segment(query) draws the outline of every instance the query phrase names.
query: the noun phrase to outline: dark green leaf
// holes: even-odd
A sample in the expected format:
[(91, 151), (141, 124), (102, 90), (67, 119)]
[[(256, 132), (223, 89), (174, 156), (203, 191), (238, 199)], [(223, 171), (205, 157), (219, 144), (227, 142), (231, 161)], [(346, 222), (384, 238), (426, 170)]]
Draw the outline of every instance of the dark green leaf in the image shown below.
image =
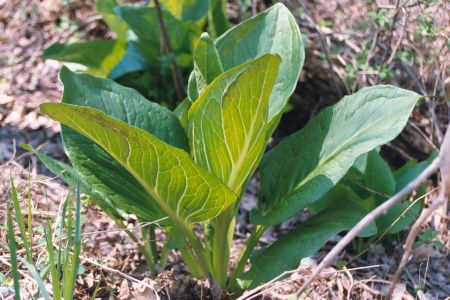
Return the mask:
[(395, 138), (404, 127), (413, 108), (421, 96), (413, 92), (390, 86), (378, 86), (362, 89), (354, 95), (344, 97), (339, 103), (324, 110), (300, 131), (287, 138), (265, 155), (261, 164), (261, 188), (259, 210), (251, 214), (252, 221), (259, 224), (269, 225), (279, 223), (292, 216), (300, 210), (319, 199), (337, 183), (347, 172), (359, 156)]
[[(132, 125), (143, 129), (151, 133), (160, 139), (174, 146), (188, 150), (187, 139), (183, 128), (176, 117), (169, 110), (149, 101), (133, 90), (119, 85), (110, 80), (97, 78), (84, 74), (76, 74), (63, 67), (60, 76), (64, 86), (63, 102), (95, 108)], [(145, 190), (131, 174), (95, 143), (71, 129), (63, 126), (62, 131), (63, 142), (67, 153), (72, 163), (85, 180), (100, 197), (106, 199), (124, 211), (135, 214), (145, 220), (157, 219), (166, 216), (154, 202)]]
[[(242, 278), (252, 280), (252, 287), (270, 280), (287, 270), (295, 269), (299, 264), (301, 259), (312, 255), (316, 252), (331, 238), (340, 232), (351, 228), (361, 219), (367, 214), (367, 210), (361, 205), (357, 201), (353, 200), (344, 192), (341, 199), (335, 201), (326, 209), (300, 225), (296, 228), (280, 238), (271, 245), (257, 253), (251, 260), (251, 268), (249, 272), (243, 274)], [(377, 230), (372, 224), (366, 231), (366, 235), (373, 234)]]
[(178, 1), (170, 0), (162, 0), (160, 1), (164, 8), (169, 11), (177, 18), (182, 21), (198, 21), (205, 17), (208, 11), (209, 5), (209, 0), (176, 0)]

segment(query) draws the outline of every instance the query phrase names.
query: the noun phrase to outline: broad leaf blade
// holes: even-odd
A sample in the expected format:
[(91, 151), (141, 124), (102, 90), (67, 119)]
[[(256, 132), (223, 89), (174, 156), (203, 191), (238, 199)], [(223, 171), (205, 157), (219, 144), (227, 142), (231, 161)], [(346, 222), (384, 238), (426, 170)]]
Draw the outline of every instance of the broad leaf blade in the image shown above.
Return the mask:
[(279, 70), (276, 82), (270, 98), (270, 103), (268, 119), (271, 120), (281, 114), (285, 105), (295, 88), (304, 60), (304, 48), (299, 29), (294, 18), (288, 9), (283, 4), (278, 3), (267, 10), (245, 21), (229, 30), (217, 39), (215, 43), (217, 48), (225, 71), (266, 54), (276, 54), (280, 56), (282, 61)]
[(211, 84), (205, 90), (189, 110), (189, 138), (191, 145), (193, 160), (216, 176), (236, 193), (240, 193), (242, 185), (255, 169), (261, 158), (267, 143), (267, 117), (270, 95), (275, 82), (280, 61), (279, 56), (267, 55), (253, 61), (242, 65), (222, 74)]
[[(352, 199), (350, 194), (348, 195), (342, 192), (340, 201), (334, 201), (326, 210), (321, 212), (280, 238), (271, 245), (257, 253), (251, 260), (251, 268), (249, 272), (243, 274), (243, 279), (253, 280), (251, 287), (268, 281), (285, 271), (295, 269), (303, 258), (310, 256), (319, 250), (327, 241), (340, 232), (351, 228), (369, 212), (356, 201)], [(366, 231), (368, 235), (376, 232), (376, 227), (372, 224)]]
[(108, 26), (112, 31), (116, 33), (118, 38), (121, 39), (126, 40), (128, 31), (128, 25), (114, 13), (114, 7), (118, 6), (117, 0), (96, 0), (96, 9), (98, 13), (102, 16), (103, 20)]
[(145, 58), (136, 47), (133, 43), (129, 43), (126, 51), (124, 55), (120, 61), (111, 71), (108, 76), (108, 78), (115, 80), (123, 76), (126, 76), (128, 73), (144, 71), (150, 69), (150, 66)]
[[(63, 67), (60, 76), (65, 88), (62, 100), (65, 103), (80, 105), (98, 109), (113, 117), (150, 132), (158, 138), (174, 146), (188, 150), (187, 139), (183, 128), (174, 114), (155, 103), (149, 101), (133, 90), (119, 85), (110, 80), (97, 78), (84, 74), (74, 73)], [(167, 216), (134, 177), (125, 168), (115, 161), (106, 152), (93, 142), (70, 128), (62, 126), (62, 138), (67, 155), (76, 169), (89, 184), (90, 188), (96, 192), (97, 198), (107, 199), (106, 201), (127, 212), (135, 214), (145, 220), (152, 220)]]
[(232, 192), (217, 179), (196, 165), (185, 151), (169, 145), (156, 138), (144, 130), (133, 127), (119, 120), (112, 118), (97, 110), (66, 104), (45, 103), (41, 107), (42, 112), (62, 123), (75, 129), (97, 143), (133, 175), (170, 218), (174, 222), (180, 226), (204, 221), (215, 217), (233, 202), (236, 197)]
[(121, 59), (125, 53), (125, 43), (120, 40), (95, 40), (91, 41), (67, 44), (62, 44), (56, 43), (44, 50), (43, 55), (44, 59), (52, 59), (64, 62), (75, 63), (88, 67), (87, 72), (95, 76), (106, 77)]
[(319, 199), (342, 178), (360, 155), (388, 142), (397, 136), (404, 127), (413, 108), (421, 96), (413, 92), (390, 86), (377, 86), (362, 89), (356, 94), (344, 97), (339, 103), (324, 110), (300, 131), (290, 136), (265, 155), (261, 164), (261, 178), (260, 209), (252, 213), (251, 218), (254, 223), (268, 225), (280, 223), (293, 215), (303, 208)]
[(198, 21), (202, 19), (207, 14), (209, 5), (209, 0), (179, 0), (175, 1), (171, 0), (162, 0), (161, 3), (165, 9), (169, 11), (177, 18), (182, 21)]
[[(402, 201), (402, 202), (395, 205), (384, 214), (377, 219), (377, 224), (381, 231), (389, 230), (387, 232), (393, 234), (397, 233), (411, 225), (418, 217), (423, 207), (423, 200), (417, 200), (420, 198), (426, 193), (426, 187), (424, 184), (417, 189), (415, 197), (411, 197)], [(396, 185), (395, 192), (399, 191), (410, 182), (418, 176), (425, 168), (429, 166), (436, 156), (436, 154), (433, 154), (426, 160), (419, 163), (412, 161), (408, 163), (408, 165), (395, 172), (395, 179)]]
[(368, 154), (367, 159), (365, 173), (365, 185), (367, 189), (371, 192), (373, 197), (376, 199), (376, 203), (380, 204), (389, 198), (394, 194), (396, 185), (394, 176), (392, 172), (387, 164), (376, 150), (373, 150)]

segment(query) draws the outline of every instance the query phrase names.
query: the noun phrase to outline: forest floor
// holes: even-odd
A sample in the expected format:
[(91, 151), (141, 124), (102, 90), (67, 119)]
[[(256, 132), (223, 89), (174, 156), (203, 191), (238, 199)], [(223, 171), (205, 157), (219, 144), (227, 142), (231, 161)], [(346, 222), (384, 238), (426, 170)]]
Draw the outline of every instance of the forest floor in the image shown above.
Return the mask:
[[(296, 14), (301, 29), (307, 40), (307, 56), (298, 87), (291, 100), (292, 110), (284, 116), (280, 130), (276, 133), (274, 141), (300, 128), (323, 107), (334, 103), (343, 95), (363, 86), (384, 82), (420, 91), (429, 95), (441, 95), (447, 100), (450, 86), (448, 70), (450, 59), (448, 47), (442, 37), (450, 36), (449, 16), (450, 6), (446, 0), (430, 8), (419, 6), (399, 7), (391, 4), (367, 3), (360, 1), (319, 1), (300, 4), (295, 1), (284, 1)], [(59, 100), (63, 88), (58, 80), (59, 63), (41, 58), (42, 50), (54, 43), (77, 39), (109, 38), (111, 34), (95, 13), (93, 1), (22, 0), (0, 1), (0, 297), (7, 299), (11, 294), (7, 287), (10, 269), (5, 226), (6, 199), (10, 190), (10, 173), (25, 208), (30, 178), (33, 209), (33, 226), (38, 232), (48, 218), (54, 218), (61, 212), (61, 205), (68, 193), (67, 187), (44, 167), (34, 156), (19, 147), (20, 144), (29, 144), (56, 159), (66, 160), (59, 133), (59, 124), (39, 114), (39, 103)], [(106, 299), (113, 295), (118, 299), (189, 299), (212, 298), (207, 283), (191, 278), (175, 250), (169, 258), (169, 267), (155, 277), (149, 276), (143, 258), (125, 233), (92, 204), (86, 202), (83, 206), (83, 251), (81, 255), (83, 274), (77, 277), (76, 299), (90, 299), (95, 291), (97, 298)], [(395, 239), (380, 244), (359, 256), (347, 251), (338, 258), (347, 263), (344, 268), (328, 267), (313, 285), (305, 299), (372, 299), (381, 298), (400, 260), (406, 233), (401, 233)], [(447, 210), (442, 210), (423, 226), (439, 233), (438, 238), (445, 246), (441, 249), (426, 243), (415, 250), (402, 279), (395, 289), (395, 299), (444, 299), (450, 295), (450, 263), (448, 258), (449, 240)], [(394, 169), (410, 159), (423, 160), (438, 147), (439, 143), (428, 105), (416, 108), (412, 119), (402, 135), (381, 150)], [(314, 256), (303, 260), (301, 265), (283, 280), (269, 284), (261, 290), (248, 295), (247, 299), (257, 298), (280, 299), (295, 292), (314, 266), (338, 240), (339, 235)], [(249, 230), (247, 214), (256, 204), (258, 182), (255, 177), (248, 187), (239, 216), (232, 256), (237, 257)], [(430, 15), (437, 34), (434, 46), (408, 40), (408, 33), (416, 30), (421, 15)], [(267, 231), (263, 237), (263, 243), (271, 243), (278, 235), (305, 219), (306, 212), (292, 220)], [(445, 103), (433, 103), (433, 112), (439, 119), (443, 132), (448, 121), (448, 109)], [(233, 2), (228, 6), (232, 20), (248, 15), (252, 5), (240, 7)], [(420, 58), (403, 61), (395, 55), (410, 49)], [(36, 288), (35, 283), (22, 269), (24, 287), (30, 291)], [(40, 255), (46, 251), (40, 242), (42, 234), (36, 233), (33, 248)], [(375, 31), (365, 27), (363, 23), (380, 22), (380, 18), (389, 24), (380, 26)], [(263, 9), (265, 4), (257, 2), (257, 10)], [(368, 52), (364, 58), (357, 56), (364, 51)], [(389, 19), (390, 14), (396, 15), (395, 19)], [(372, 12), (379, 14), (370, 18)]]

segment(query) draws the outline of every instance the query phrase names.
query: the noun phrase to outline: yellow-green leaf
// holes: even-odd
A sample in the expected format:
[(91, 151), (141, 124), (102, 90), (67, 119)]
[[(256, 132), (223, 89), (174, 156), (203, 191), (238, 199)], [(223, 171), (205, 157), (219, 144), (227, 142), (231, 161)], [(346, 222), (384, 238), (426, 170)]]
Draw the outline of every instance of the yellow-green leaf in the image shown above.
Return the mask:
[(146, 190), (175, 224), (182, 226), (207, 220), (216, 216), (233, 202), (236, 197), (233, 192), (224, 185), (217, 179), (195, 164), (186, 152), (165, 143), (143, 130), (131, 126), (119, 120), (112, 118), (97, 110), (68, 104), (47, 103), (41, 105), (41, 111), (65, 125), (70, 127), (94, 141), (130, 172)]
[(269, 98), (277, 76), (279, 64), (281, 60), (279, 56), (271, 55), (266, 55), (258, 59), (242, 65), (222, 74), (211, 83), (194, 103), (189, 112), (189, 137), (192, 155), (198, 164), (215, 175), (236, 193), (240, 192), (242, 185), (255, 169), (261, 158), (267, 143), (268, 117)]

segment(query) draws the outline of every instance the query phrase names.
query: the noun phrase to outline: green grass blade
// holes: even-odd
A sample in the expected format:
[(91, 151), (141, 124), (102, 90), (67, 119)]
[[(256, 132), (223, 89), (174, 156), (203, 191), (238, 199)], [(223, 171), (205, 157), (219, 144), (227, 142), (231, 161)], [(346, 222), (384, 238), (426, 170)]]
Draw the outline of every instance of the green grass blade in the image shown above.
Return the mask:
[(81, 201), (80, 196), (79, 181), (77, 184), (77, 191), (76, 210), (75, 229), (74, 246), (70, 270), (67, 279), (64, 283), (65, 283), (64, 300), (73, 299), (73, 295), (74, 293), (76, 276), (78, 272), (79, 266), (79, 257), (81, 250)]
[(8, 245), (10, 253), (11, 261), (12, 276), (13, 278), (15, 295), (14, 298), (15, 300), (19, 300), (21, 299), (20, 295), (20, 291), (19, 276), (17, 263), (16, 250), (16, 246), (14, 234), (14, 230), (12, 216), (12, 212), (11, 208), (9, 204), (7, 204), (7, 218), (8, 240)]
[(21, 236), (26, 252), (27, 261), (31, 263), (32, 263), (32, 254), (30, 244), (27, 236), (27, 232), (25, 228), (25, 224), (21, 210), (19, 202), (17, 192), (11, 175), (10, 174), (11, 196), (14, 207), (16, 215), (16, 217), (20, 232)]
[(17, 258), (25, 265), (36, 281), (37, 282), (40, 293), (45, 300), (51, 300), (50, 296), (48, 292), (45, 287), (43, 280), (37, 271), (35, 267), (24, 259), (20, 257)]
[(53, 247), (52, 234), (52, 229), (51, 222), (49, 221), (46, 229), (45, 232), (47, 244), (47, 248), (49, 256), (49, 264), (52, 284), (53, 294), (53, 300), (57, 300), (61, 299), (60, 278), (59, 273), (58, 273), (56, 268), (54, 251)]
[(27, 211), (27, 222), (28, 236), (30, 243), (30, 248), (32, 248), (33, 234), (33, 228), (32, 224), (33, 224), (32, 210), (31, 191), (31, 166), (29, 170), (28, 183), (28, 192)]
[(62, 270), (63, 278), (63, 298), (66, 299), (66, 294), (69, 295), (71, 294), (65, 291), (69, 288), (69, 279), (70, 275), (68, 270), (70, 270), (70, 252), (73, 239), (72, 230), (73, 232), (73, 206), (72, 202), (68, 198), (68, 209), (66, 213), (67, 223), (65, 227), (65, 234), (66, 238), (65, 247), (62, 258), (63, 260)]
[(61, 252), (62, 254), (61, 248), (62, 250), (62, 239), (64, 230), (66, 214), (69, 201), (70, 201), (70, 194), (69, 192), (63, 206), (62, 213), (59, 225), (59, 234), (58, 251), (57, 266), (57, 270), (58, 274), (61, 274), (61, 261), (62, 257)]

